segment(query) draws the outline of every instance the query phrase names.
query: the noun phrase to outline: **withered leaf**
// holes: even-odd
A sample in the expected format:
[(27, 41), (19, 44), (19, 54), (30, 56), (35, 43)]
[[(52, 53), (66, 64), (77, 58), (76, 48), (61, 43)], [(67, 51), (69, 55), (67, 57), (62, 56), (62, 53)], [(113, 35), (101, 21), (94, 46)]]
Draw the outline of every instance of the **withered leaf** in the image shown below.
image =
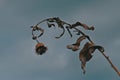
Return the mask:
[[(50, 18), (46, 20), (51, 23), (52, 22), (56, 23), (59, 29), (60, 28), (64, 31), (59, 35), (61, 36), (54, 37), (57, 39), (63, 36), (65, 32), (65, 29), (64, 24), (69, 25), (71, 25), (63, 21), (58, 17), (52, 17), (54, 18)], [(49, 28), (53, 26), (54, 26), (56, 25), (47, 23)], [(66, 27), (68, 32), (69, 32), (69, 33), (72, 38), (72, 35), (69, 29), (67, 28), (69, 27)]]
[(85, 37), (87, 36), (83, 36), (79, 37), (75, 43), (71, 45), (67, 45), (67, 48), (73, 50), (71, 51), (75, 51), (79, 50), (80, 45), (81, 41), (82, 41), (87, 38)]
[(88, 42), (84, 45), (84, 46), (82, 50), (81, 50), (79, 54), (79, 58), (81, 62), (81, 67), (83, 71), (84, 75), (85, 74), (85, 70), (86, 62), (90, 60), (92, 57), (93, 56), (89, 53), (88, 52), (88, 48), (92, 46), (93, 46), (93, 44)]
[(103, 53), (105, 51), (103, 47), (98, 45), (94, 45), (94, 46), (89, 47), (88, 51), (89, 49), (89, 53), (92, 53), (97, 49), (101, 50)]
[(51, 28), (52, 26), (55, 27), (55, 24), (51, 24), (47, 22), (48, 27)]
[(82, 50), (81, 50), (79, 54), (79, 58), (81, 62), (81, 67), (83, 71), (84, 74), (85, 72), (85, 68), (87, 60), (88, 62), (92, 57), (92, 52), (93, 54), (95, 50), (98, 49), (99, 49), (104, 52), (104, 48), (102, 46), (96, 45), (95, 45), (92, 43), (87, 42), (84, 46)]
[(87, 30), (94, 30), (94, 26), (90, 26), (90, 27), (86, 24), (79, 22), (74, 23), (76, 24), (72, 24), (71, 28), (73, 28), (79, 26), (80, 26)]

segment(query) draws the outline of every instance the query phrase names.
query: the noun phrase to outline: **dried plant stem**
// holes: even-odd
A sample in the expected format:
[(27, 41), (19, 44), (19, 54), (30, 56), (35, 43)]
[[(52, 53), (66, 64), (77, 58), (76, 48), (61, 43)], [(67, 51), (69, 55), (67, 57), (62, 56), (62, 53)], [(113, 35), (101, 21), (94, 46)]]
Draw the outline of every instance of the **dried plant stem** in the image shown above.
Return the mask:
[[(43, 35), (44, 31), (42, 28), (38, 28), (37, 26), (43, 22), (47, 21), (50, 22), (54, 22), (58, 24), (58, 27), (63, 29), (63, 33), (58, 37), (55, 38), (60, 38), (62, 35), (63, 37), (63, 35), (65, 31), (65, 29), (63, 25), (65, 24), (66, 26), (67, 24), (66, 28), (72, 38), (72, 35), (69, 29), (74, 29), (78, 31), (79, 34), (80, 32), (83, 36), (87, 36), (86, 37), (91, 43), (95, 44), (90, 38), (90, 37), (77, 28), (76, 28), (78, 25), (81, 26), (80, 23), (76, 24), (78, 23), (74, 24), (74, 26), (70, 24), (59, 19), (59, 17), (53, 17), (55, 18), (51, 18), (45, 19), (39, 22), (34, 26), (32, 27), (33, 29), (32, 31), (33, 39), (36, 40), (37, 43), (39, 43), (38, 39), (34, 39), (36, 38), (36, 36), (34, 36), (33, 32), (36, 30), (40, 30), (42, 33), (38, 36), (37, 37), (39, 37)], [(100, 49), (98, 49), (106, 59), (109, 63), (116, 73), (120, 76), (120, 73), (118, 69), (114, 66), (112, 62), (109, 58), (105, 53), (106, 52), (104, 52)], [(87, 25), (84, 25), (84, 29), (86, 26)], [(51, 25), (52, 25), (52, 24), (51, 23)], [(34, 29), (34, 28), (35, 28), (36, 29)], [(90, 29), (89, 28), (89, 30), (90, 30)]]
[(119, 76), (120, 76), (120, 72), (119, 71), (116, 67), (117, 66), (114, 66), (112, 62), (109, 58), (109, 56), (106, 56), (106, 54), (100, 50), (99, 50), (106, 59), (110, 64), (112, 68), (113, 68), (118, 75)]
[[(76, 28), (73, 28), (82, 34), (84, 36), (86, 36), (86, 34), (85, 34), (80, 30)], [(88, 35), (87, 39), (92, 43), (94, 43), (90, 38)]]
[[(120, 75), (120, 73), (116, 66), (114, 66), (112, 62), (109, 58), (104, 52), (99, 49), (99, 50), (109, 63), (114, 70), (118, 75), (119, 77)], [(82, 31), (76, 28), (73, 29), (75, 29), (81, 33), (83, 35), (85, 35)], [(92, 43), (95, 44), (90, 38), (86, 38)]]

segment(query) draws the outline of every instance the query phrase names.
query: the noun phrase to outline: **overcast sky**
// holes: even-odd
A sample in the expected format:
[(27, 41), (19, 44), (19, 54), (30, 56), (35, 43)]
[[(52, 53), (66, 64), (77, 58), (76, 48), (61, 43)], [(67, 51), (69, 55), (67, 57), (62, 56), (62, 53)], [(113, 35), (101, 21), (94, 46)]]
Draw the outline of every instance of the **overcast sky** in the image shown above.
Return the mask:
[(61, 33), (57, 33), (57, 29), (51, 28), (53, 29), (49, 29), (48, 30), (47, 25), (44, 24), (45, 34), (41, 37), (40, 41), (44, 43), (47, 47), (48, 45), (48, 50), (45, 55), (40, 56), (36, 55), (34, 49), (36, 42), (32, 40), (32, 38), (30, 26), (34, 25), (35, 24), (41, 20), (52, 17), (59, 17), (63, 20), (69, 23), (74, 23), (78, 21), (85, 23), (89, 25), (94, 25), (95, 27), (95, 31), (85, 31), (85, 30), (81, 28), (86, 34), (88, 34), (95, 43), (104, 47), (106, 53), (110, 58), (114, 64), (120, 71), (120, 14), (120, 0), (0, 0), (0, 55), (0, 80), (118, 80), (120, 79), (113, 69), (111, 67), (107, 61), (99, 51), (95, 51), (93, 58), (87, 63), (86, 71), (87, 71), (85, 75), (83, 75), (80, 65), (81, 64), (78, 57), (79, 55), (80, 50), (76, 52), (72, 52), (71, 50), (66, 49), (66, 45), (69, 44), (74, 43), (77, 38), (77, 36), (70, 38), (67, 32), (64, 36), (57, 40), (53, 38)]

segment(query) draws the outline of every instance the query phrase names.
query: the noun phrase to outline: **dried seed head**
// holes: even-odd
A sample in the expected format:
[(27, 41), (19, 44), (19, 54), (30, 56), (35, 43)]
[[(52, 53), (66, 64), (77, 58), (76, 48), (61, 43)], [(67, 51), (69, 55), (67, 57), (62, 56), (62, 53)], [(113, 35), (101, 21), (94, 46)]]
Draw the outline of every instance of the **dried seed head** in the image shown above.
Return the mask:
[(38, 43), (37, 45), (36, 43), (35, 49), (37, 54), (40, 55), (44, 54), (47, 50), (47, 47), (42, 43)]

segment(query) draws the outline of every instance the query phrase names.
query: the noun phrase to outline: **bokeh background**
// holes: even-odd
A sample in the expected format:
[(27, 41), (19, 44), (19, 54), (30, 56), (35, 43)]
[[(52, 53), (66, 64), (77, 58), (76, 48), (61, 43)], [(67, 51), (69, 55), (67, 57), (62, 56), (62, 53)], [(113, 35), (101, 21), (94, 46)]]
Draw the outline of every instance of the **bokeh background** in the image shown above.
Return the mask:
[[(78, 57), (80, 51), (74, 52), (70, 50), (66, 49), (66, 45), (74, 43), (75, 41), (79, 36), (75, 36), (71, 39), (70, 37), (67, 32), (66, 32), (64, 36), (59, 39), (54, 39), (54, 37), (59, 35), (62, 30), (57, 28), (53, 29), (55, 28), (48, 29), (46, 23), (42, 24), (42, 26), (45, 30), (45, 33), (39, 40), (44, 43), (48, 46), (48, 50), (45, 55), (40, 56), (36, 55), (34, 49), (36, 42), (32, 40), (32, 38), (30, 26), (34, 25), (35, 24), (41, 20), (52, 17), (59, 17), (63, 20), (69, 23), (74, 23), (78, 21), (85, 23), (89, 25), (94, 25), (95, 27), (95, 31), (87, 31), (82, 28), (79, 28), (82, 30), (91, 37), (91, 38), (95, 43), (99, 45), (104, 46), (106, 54), (109, 55), (110, 58), (114, 64), (120, 71), (120, 0), (0, 0), (0, 80), (118, 80), (120, 79), (100, 52), (96, 50), (92, 59), (87, 64), (86, 71), (87, 71), (85, 75), (83, 75), (80, 65), (81, 64)], [(84, 46), (82, 45), (87, 41), (83, 41), (83, 42), (80, 49)], [(75, 35), (75, 33), (72, 34)]]

